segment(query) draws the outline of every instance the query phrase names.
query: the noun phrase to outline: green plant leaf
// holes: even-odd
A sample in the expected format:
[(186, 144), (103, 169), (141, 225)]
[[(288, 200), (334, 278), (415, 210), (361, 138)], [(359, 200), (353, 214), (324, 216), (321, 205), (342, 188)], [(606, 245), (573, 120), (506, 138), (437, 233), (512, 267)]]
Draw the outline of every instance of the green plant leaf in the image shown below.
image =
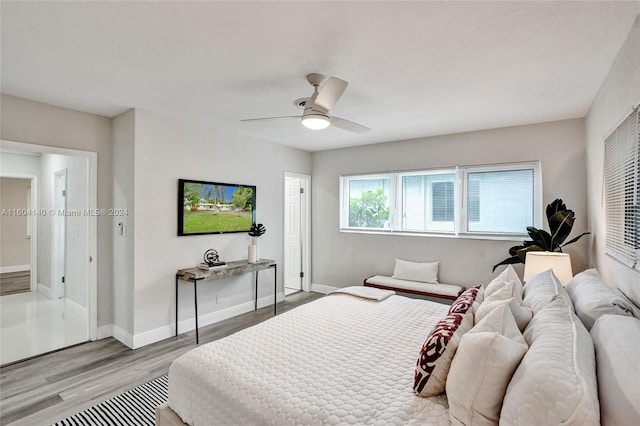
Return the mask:
[(563, 245), (564, 246), (574, 243), (579, 240), (582, 236), (587, 235), (592, 233), (589, 232), (583, 232), (583, 233), (572, 239)]
[(552, 237), (552, 245), (551, 247), (552, 251), (561, 246), (565, 239), (568, 237), (572, 230), (574, 222), (575, 216), (574, 212), (571, 210), (563, 210), (557, 212), (548, 219)]
[(536, 245), (540, 247), (545, 251), (552, 251), (552, 238), (550, 234), (546, 231), (542, 229), (538, 229), (534, 227), (527, 227), (528, 234)]
[(546, 214), (548, 221), (551, 216), (560, 211), (567, 210), (567, 208), (562, 199), (557, 199), (547, 205), (546, 210)]

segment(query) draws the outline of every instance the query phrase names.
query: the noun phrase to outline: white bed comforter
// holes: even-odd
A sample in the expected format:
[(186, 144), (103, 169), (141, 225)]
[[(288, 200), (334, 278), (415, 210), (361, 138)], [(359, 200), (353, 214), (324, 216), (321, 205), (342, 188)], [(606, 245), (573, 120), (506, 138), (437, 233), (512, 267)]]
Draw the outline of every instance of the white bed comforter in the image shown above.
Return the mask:
[(169, 371), (169, 406), (187, 423), (194, 426), (262, 424), (280, 425), (397, 424), (450, 425), (446, 395), (424, 398), (416, 395), (412, 389), (415, 365), (422, 345), (429, 332), (448, 309), (446, 305), (394, 295), (380, 302), (360, 298), (345, 294), (334, 294), (302, 306), (223, 339), (198, 347), (174, 361)]

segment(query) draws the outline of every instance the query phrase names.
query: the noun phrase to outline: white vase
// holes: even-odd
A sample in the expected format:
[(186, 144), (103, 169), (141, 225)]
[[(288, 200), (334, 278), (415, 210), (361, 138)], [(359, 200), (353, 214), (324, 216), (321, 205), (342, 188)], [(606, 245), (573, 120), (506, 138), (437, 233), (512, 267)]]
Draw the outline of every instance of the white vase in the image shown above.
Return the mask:
[(256, 247), (255, 251), (256, 253), (256, 260), (258, 260), (261, 258), (260, 255), (260, 248), (259, 237), (252, 237), (252, 245)]
[(256, 255), (256, 246), (254, 245), (249, 245), (248, 248), (248, 263), (256, 263), (257, 258)]

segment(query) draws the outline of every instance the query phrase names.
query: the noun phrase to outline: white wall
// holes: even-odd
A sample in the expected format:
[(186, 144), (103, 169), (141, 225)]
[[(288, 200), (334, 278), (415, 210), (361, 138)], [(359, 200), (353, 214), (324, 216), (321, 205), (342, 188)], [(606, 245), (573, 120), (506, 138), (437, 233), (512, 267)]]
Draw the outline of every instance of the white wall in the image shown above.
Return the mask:
[[(313, 180), (312, 203), (313, 231), (312, 264), (313, 284), (337, 287), (359, 284), (370, 274), (392, 274), (395, 257), (411, 260), (440, 260), (440, 281), (468, 286), (490, 281), (492, 266), (508, 256), (508, 248), (519, 242), (388, 235), (371, 235), (339, 232), (339, 174), (435, 168), (454, 166), (542, 160), (544, 206), (556, 198), (561, 198), (577, 215), (572, 236), (585, 231), (587, 227), (586, 165), (586, 146), (583, 119), (569, 120), (458, 134), (313, 153)], [(568, 247), (575, 272), (583, 270), (588, 266), (586, 239)]]
[[(10, 213), (0, 215), (0, 268), (30, 265), (30, 240), (27, 235), (27, 223), (31, 218), (30, 216)], [(6, 178), (0, 178), (0, 209), (23, 209), (26, 211), (28, 204), (29, 188), (31, 184), (31, 179)]]
[[(89, 208), (89, 191), (88, 162), (87, 158), (44, 153), (41, 157), (41, 164), (38, 208), (47, 211), (54, 209), (53, 195), (54, 189), (54, 173), (65, 170), (67, 174), (66, 209), (70, 214), (66, 215), (65, 232), (66, 236), (65, 263), (65, 297), (84, 308), (88, 308), (89, 270), (89, 217), (83, 213)], [(38, 283), (50, 290), (52, 289), (52, 273), (53, 231), (54, 215), (47, 214), (38, 217), (38, 230), (39, 234), (38, 253)], [(56, 211), (55, 215), (61, 214)]]
[[(111, 204), (111, 119), (91, 114), (31, 101), (3, 94), (0, 98), (0, 117), (2, 124), (0, 131), (0, 138), (11, 141), (95, 152), (97, 153), (97, 207), (102, 208), (109, 208)], [(99, 216), (97, 220), (97, 254), (94, 259), (97, 263), (97, 274), (98, 326), (105, 326), (112, 323), (112, 295), (113, 291), (112, 280), (112, 247), (111, 218), (107, 216)]]
[(632, 107), (640, 104), (640, 18), (638, 18), (625, 42), (612, 65), (608, 74), (592, 104), (586, 119), (588, 167), (589, 212), (590, 227), (594, 235), (591, 251), (592, 263), (599, 271), (605, 282), (612, 286), (621, 288), (628, 294), (634, 294), (635, 300), (640, 301), (640, 275), (605, 254), (606, 228), (605, 207), (602, 203), (604, 147), (604, 139), (631, 111)]
[[(284, 171), (311, 174), (311, 153), (248, 138), (136, 109), (134, 117), (120, 117), (115, 120), (115, 135), (123, 133), (114, 145), (114, 159), (125, 157), (133, 158), (134, 178), (118, 161), (118, 168), (114, 167), (114, 182), (128, 182), (134, 190), (134, 212), (129, 217), (128, 243), (124, 243), (129, 251), (133, 245), (134, 276), (126, 278), (133, 291), (133, 347), (170, 336), (173, 331), (175, 302), (174, 295), (175, 274), (178, 269), (196, 266), (206, 249), (215, 248), (220, 252), (222, 260), (246, 259), (250, 238), (247, 233), (177, 237), (177, 180), (181, 178), (257, 185), (257, 221), (265, 225), (268, 231), (261, 238), (261, 255), (282, 264), (283, 230), (283, 191)], [(254, 288), (253, 273), (199, 284), (199, 314), (203, 316), (235, 306), (252, 302)], [(180, 321), (194, 316), (192, 285), (180, 284)], [(273, 295), (272, 272), (264, 271), (258, 297)], [(130, 192), (122, 193), (123, 203), (130, 203)], [(278, 269), (278, 287), (282, 288), (282, 269)], [(133, 156), (131, 150), (131, 127), (134, 127)], [(216, 305), (216, 295), (222, 296), (222, 301)]]

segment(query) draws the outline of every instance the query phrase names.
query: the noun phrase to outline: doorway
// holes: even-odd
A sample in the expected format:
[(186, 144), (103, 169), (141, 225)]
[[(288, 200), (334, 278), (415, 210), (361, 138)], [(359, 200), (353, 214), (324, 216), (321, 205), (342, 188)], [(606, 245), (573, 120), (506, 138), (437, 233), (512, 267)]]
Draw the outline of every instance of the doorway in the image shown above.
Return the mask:
[(95, 261), (97, 226), (96, 216), (89, 213), (96, 211), (97, 157), (95, 153), (28, 144), (2, 140), (0, 144), (1, 175), (30, 178), (28, 201), (25, 209), (29, 218), (27, 231), (31, 242), (30, 274), (32, 280), (29, 291), (0, 297), (0, 365), (5, 365), (96, 338), (97, 332), (96, 288), (97, 270)]
[(311, 177), (307, 175), (285, 172), (284, 177), (284, 270), (283, 276), (285, 297), (300, 291), (310, 291), (310, 183)]

